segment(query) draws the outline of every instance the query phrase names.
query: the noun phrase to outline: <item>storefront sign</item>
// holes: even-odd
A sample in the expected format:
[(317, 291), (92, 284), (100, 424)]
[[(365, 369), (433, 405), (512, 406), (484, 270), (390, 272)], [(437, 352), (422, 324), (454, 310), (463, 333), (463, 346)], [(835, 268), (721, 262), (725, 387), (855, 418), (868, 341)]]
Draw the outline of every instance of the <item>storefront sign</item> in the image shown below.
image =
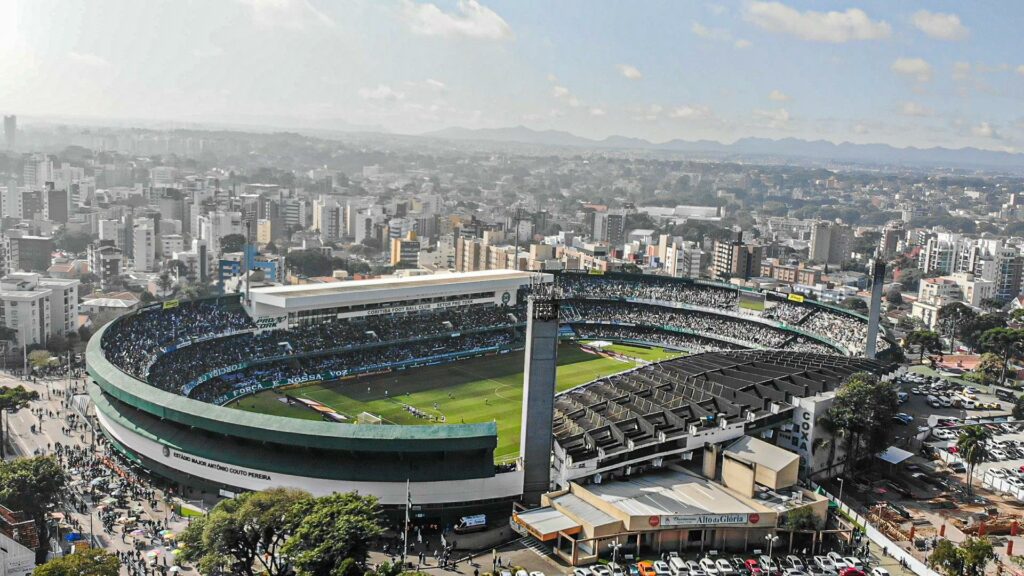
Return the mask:
[[(652, 516), (650, 522), (652, 526), (671, 527), (683, 527), (692, 526), (696, 527), (709, 526), (747, 525), (748, 523), (757, 523), (760, 519), (759, 515), (755, 514), (702, 514), (698, 515), (674, 515)], [(657, 522), (652, 521), (657, 518)]]

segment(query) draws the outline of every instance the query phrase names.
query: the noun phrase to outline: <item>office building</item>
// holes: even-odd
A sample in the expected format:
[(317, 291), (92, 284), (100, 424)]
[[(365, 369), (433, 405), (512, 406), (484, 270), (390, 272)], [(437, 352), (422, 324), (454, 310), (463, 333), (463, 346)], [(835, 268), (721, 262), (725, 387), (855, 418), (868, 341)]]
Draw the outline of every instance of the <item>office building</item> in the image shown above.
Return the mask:
[(12, 151), (16, 148), (17, 142), (16, 140), (17, 136), (17, 117), (14, 115), (4, 115), (4, 132), (6, 147), (7, 151)]
[(727, 242), (717, 240), (714, 245), (713, 270), (715, 278), (726, 280), (734, 278), (748, 279), (760, 274), (763, 249), (762, 245), (746, 244), (743, 240), (742, 232), (735, 232), (732, 240)]
[(8, 272), (44, 272), (50, 267), (52, 254), (56, 248), (52, 237), (30, 236), (9, 236), (6, 241), (6, 247)]
[(421, 244), (415, 231), (409, 231), (404, 238), (395, 238), (391, 240), (390, 253), (390, 262), (392, 266), (399, 267), (415, 267), (418, 262), (418, 256), (421, 248)]

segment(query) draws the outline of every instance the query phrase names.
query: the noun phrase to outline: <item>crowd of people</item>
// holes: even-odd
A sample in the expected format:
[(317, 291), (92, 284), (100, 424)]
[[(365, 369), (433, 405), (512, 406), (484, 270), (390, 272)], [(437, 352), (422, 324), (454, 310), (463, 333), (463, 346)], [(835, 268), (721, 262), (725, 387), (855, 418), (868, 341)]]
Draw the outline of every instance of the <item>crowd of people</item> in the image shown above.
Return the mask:
[[(848, 315), (826, 309), (818, 309), (799, 325), (800, 329), (813, 334), (821, 335), (834, 341), (852, 353), (859, 353), (865, 349), (867, 340), (868, 324)], [(880, 352), (889, 346), (888, 342), (879, 334), (876, 350)]]
[(834, 349), (818, 341), (802, 336), (795, 336), (782, 346), (782, 349), (794, 351), (822, 354), (834, 354), (837, 352)]
[(737, 318), (683, 309), (674, 309), (651, 305), (606, 301), (575, 300), (568, 306), (561, 306), (562, 321), (570, 324), (586, 321), (633, 324), (650, 327), (669, 327), (693, 332), (699, 335), (714, 339), (726, 338), (736, 341), (748, 343), (753, 347), (776, 348), (782, 345), (789, 336), (786, 332), (770, 326)]
[(592, 340), (633, 341), (662, 346), (697, 353), (709, 351), (735, 349), (742, 349), (742, 347), (728, 342), (712, 340), (686, 334), (670, 332), (646, 327), (631, 327), (615, 325), (579, 324), (574, 328), (577, 335), (580, 339)]
[(234, 391), (253, 384), (316, 376), (330, 371), (355, 374), (384, 367), (432, 357), (444, 354), (453, 354), (481, 349), (522, 345), (519, 341), (521, 335), (511, 330), (493, 330), (450, 337), (442, 337), (398, 344), (384, 344), (353, 350), (341, 351), (330, 354), (290, 360), (285, 362), (257, 365), (213, 379), (200, 385), (192, 392), (191, 397), (202, 401), (213, 402)]
[[(234, 333), (252, 327), (252, 323), (242, 310), (226, 310), (211, 304), (182, 304), (176, 308), (152, 311), (126, 317), (112, 325), (104, 336), (104, 352), (112, 362), (127, 372), (165, 390), (178, 391), (211, 371), (241, 363), (290, 356), (299, 356), (322, 352), (350, 350), (382, 343), (406, 341), (412, 339), (443, 337), (481, 330), (497, 330), (519, 326), (525, 322), (525, 306), (486, 306), (445, 309), (398, 315), (382, 315), (307, 324), (293, 329)], [(194, 338), (202, 338), (217, 334), (227, 335), (207, 340), (196, 346), (184, 346), (163, 354), (158, 353), (168, 344)], [(268, 378), (281, 373), (283, 369), (260, 367)]]
[(785, 301), (769, 304), (762, 313), (763, 318), (775, 320), (790, 325), (794, 325), (798, 324), (806, 318), (813, 310), (809, 307)]
[(564, 274), (556, 277), (556, 289), (562, 298), (641, 299), (675, 302), (720, 309), (736, 309), (738, 291), (729, 288), (685, 283), (678, 280), (656, 276), (642, 275), (626, 278), (616, 278), (597, 275)]
[(238, 306), (223, 306), (207, 301), (184, 302), (173, 308), (157, 308), (122, 317), (108, 328), (104, 334), (101, 344), (107, 359), (131, 375), (142, 376), (150, 359), (161, 347), (195, 338), (229, 333), (255, 328), (252, 319)]

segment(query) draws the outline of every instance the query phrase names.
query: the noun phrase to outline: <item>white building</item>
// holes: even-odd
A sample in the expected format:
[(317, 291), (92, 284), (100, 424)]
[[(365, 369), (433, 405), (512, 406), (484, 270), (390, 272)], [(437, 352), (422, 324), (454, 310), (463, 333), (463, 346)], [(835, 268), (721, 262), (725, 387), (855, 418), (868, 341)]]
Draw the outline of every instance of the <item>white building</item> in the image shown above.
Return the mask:
[(79, 328), (78, 279), (65, 279), (43, 278), (37, 274), (25, 273), (15, 273), (0, 279), (0, 324), (14, 330), (18, 346), (28, 343), (45, 345), (53, 334), (65, 335)]
[(163, 234), (160, 239), (161, 249), (160, 253), (165, 258), (171, 258), (175, 252), (184, 252), (184, 237), (180, 234)]
[(701, 274), (700, 265), (703, 253), (698, 244), (677, 239), (667, 247), (664, 266), (666, 271), (673, 277), (699, 278)]
[(133, 241), (132, 246), (133, 266), (135, 271), (141, 271), (146, 272), (153, 271), (155, 267), (155, 254), (156, 254), (154, 226), (152, 220), (146, 219), (141, 219), (133, 226)]

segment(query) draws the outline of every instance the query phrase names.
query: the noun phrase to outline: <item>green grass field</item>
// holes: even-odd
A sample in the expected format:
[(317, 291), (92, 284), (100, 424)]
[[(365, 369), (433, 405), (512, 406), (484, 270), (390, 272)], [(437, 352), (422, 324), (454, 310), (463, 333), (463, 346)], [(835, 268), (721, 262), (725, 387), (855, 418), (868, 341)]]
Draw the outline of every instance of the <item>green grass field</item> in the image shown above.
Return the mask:
[[(446, 423), (468, 423), (496, 421), (498, 428), (498, 444), (495, 450), (495, 461), (501, 461), (515, 457), (519, 449), (524, 353), (516, 352), (389, 374), (317, 384), (286, 391), (289, 395), (319, 401), (351, 419), (363, 411), (381, 416), (386, 423), (408, 425), (434, 423), (407, 412), (406, 404), (438, 418), (444, 415)], [(571, 344), (561, 344), (559, 350), (557, 377), (557, 390), (562, 391), (597, 378), (632, 368), (634, 363), (590, 354)], [(282, 394), (275, 391), (265, 391), (228, 405), (247, 411), (315, 420), (320, 420), (319, 413), (301, 406), (292, 406), (280, 401)], [(657, 348), (649, 349), (623, 345), (614, 345), (607, 348), (621, 354), (649, 361), (673, 357), (681, 354)]]

